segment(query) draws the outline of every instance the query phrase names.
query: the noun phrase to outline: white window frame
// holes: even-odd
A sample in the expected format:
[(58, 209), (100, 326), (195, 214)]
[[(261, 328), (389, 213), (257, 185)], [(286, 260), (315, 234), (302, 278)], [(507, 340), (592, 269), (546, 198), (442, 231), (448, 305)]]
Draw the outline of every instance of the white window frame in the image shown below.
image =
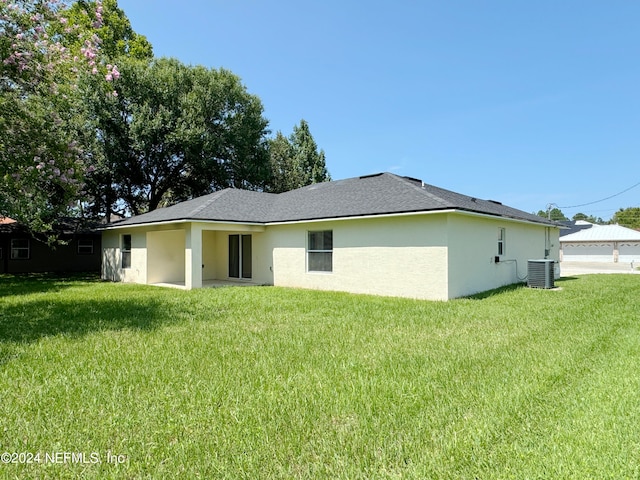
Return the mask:
[(93, 239), (78, 239), (77, 244), (77, 254), (82, 255), (92, 255), (94, 252), (94, 243)]
[[(130, 269), (132, 261), (131, 260), (132, 252), (132, 234), (123, 234), (121, 237), (121, 269)], [(125, 238), (129, 236), (129, 249), (125, 249)], [(128, 261), (124, 260), (128, 258)]]
[(497, 252), (498, 256), (505, 256), (506, 254), (506, 229), (504, 228), (500, 228), (498, 233)]
[[(30, 260), (30, 240), (27, 238), (19, 238), (17, 239), (11, 239), (11, 249), (10, 256), (11, 260)], [(16, 246), (15, 243), (18, 242), (26, 242), (26, 246)], [(26, 257), (20, 256), (19, 252), (23, 252), (26, 251)]]
[[(307, 272), (312, 273), (321, 273), (328, 274), (333, 272), (333, 230), (316, 230), (312, 231), (307, 231)], [(312, 243), (311, 236), (316, 234), (320, 234), (324, 236), (327, 232), (331, 234), (331, 249), (312, 249), (311, 246)], [(330, 268), (327, 270), (321, 270), (311, 269), (311, 263), (312, 265), (311, 256), (315, 254), (330, 254)]]

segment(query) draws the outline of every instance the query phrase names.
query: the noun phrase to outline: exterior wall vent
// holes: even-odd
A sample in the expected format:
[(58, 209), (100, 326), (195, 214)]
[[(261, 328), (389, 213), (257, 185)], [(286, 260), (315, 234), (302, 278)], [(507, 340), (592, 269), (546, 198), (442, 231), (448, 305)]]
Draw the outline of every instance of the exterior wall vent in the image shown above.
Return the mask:
[(528, 260), (528, 287), (549, 289), (554, 288), (554, 260), (550, 259), (542, 259), (540, 260)]

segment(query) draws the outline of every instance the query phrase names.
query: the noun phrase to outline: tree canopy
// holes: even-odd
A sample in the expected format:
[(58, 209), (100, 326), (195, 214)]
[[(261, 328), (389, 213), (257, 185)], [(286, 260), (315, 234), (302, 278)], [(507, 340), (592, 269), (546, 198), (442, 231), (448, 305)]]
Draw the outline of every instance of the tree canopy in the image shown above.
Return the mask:
[(91, 1), (77, 1), (64, 11), (65, 22), (52, 25), (52, 31), (61, 34), (64, 40), (64, 45), (76, 55), (82, 53), (85, 43), (86, 32), (93, 32), (100, 40), (100, 53), (102, 57), (113, 63), (121, 57), (143, 60), (149, 60), (153, 58), (153, 49), (146, 37), (135, 32), (123, 10), (118, 7), (117, 0), (102, 0), (101, 2)]
[(538, 216), (549, 219), (555, 221), (565, 221), (569, 220), (559, 208), (555, 207), (546, 211), (540, 209), (537, 213)]
[[(52, 31), (52, 25), (65, 25), (68, 21), (57, 0), (23, 0), (10, 3), (4, 0), (0, 4), (0, 125), (0, 215), (10, 215), (33, 231), (47, 231), (55, 219), (66, 212), (82, 193), (83, 177), (87, 167), (85, 153), (79, 140), (78, 129), (81, 122), (78, 116), (78, 83), (82, 76), (98, 73), (99, 39), (91, 32), (77, 32), (78, 39), (82, 41), (82, 55), (73, 55), (63, 44), (63, 32)], [(99, 5), (94, 12), (95, 27), (102, 25), (101, 10)]]
[(152, 210), (164, 203), (168, 204), (228, 187), (261, 189), (269, 178), (268, 158), (266, 142), (267, 120), (262, 116), (263, 108), (259, 98), (248, 93), (237, 76), (226, 70), (187, 66), (174, 59), (159, 58), (148, 63), (129, 59), (120, 62), (120, 77), (112, 93), (95, 85), (87, 99), (90, 117), (97, 134), (98, 169), (93, 173), (90, 184), (94, 195), (94, 213), (108, 213), (123, 209), (126, 213), (137, 214)]
[(270, 141), (270, 163), (272, 174), (270, 183), (267, 189), (271, 192), (278, 193), (295, 189), (309, 184), (330, 181), (331, 177), (326, 167), (325, 155), (323, 150), (319, 150), (310, 130), (308, 123), (303, 118), (298, 125), (294, 126), (292, 134), (287, 138), (281, 132), (277, 132), (276, 137)]
[(589, 215), (582, 213), (576, 213), (572, 218), (573, 221), (577, 221), (581, 220), (589, 222), (595, 224), (604, 224), (605, 222), (601, 217), (597, 217), (593, 215)]
[(64, 0), (0, 0), (0, 216), (11, 216), (35, 232), (47, 232), (55, 220), (70, 213), (110, 219), (112, 213), (137, 214), (226, 187), (273, 191), (283, 191), (330, 179), (323, 151), (319, 149), (303, 119), (288, 138), (280, 133), (270, 140), (261, 100), (248, 92), (237, 76), (227, 70), (184, 65), (176, 59), (154, 58), (152, 46), (145, 37), (136, 33), (115, 0), (69, 2)]
[(613, 222), (626, 227), (634, 229), (640, 229), (640, 207), (632, 207), (630, 208), (620, 208), (614, 215), (612, 219)]
[[(575, 221), (583, 220), (591, 223), (600, 225), (613, 224), (617, 224), (634, 229), (640, 229), (640, 207), (632, 207), (628, 208), (621, 208), (608, 220), (603, 220), (603, 218), (590, 215), (580, 212), (573, 215), (572, 220)], [(540, 209), (536, 215), (556, 221), (567, 221), (568, 219), (558, 207), (545, 211)]]

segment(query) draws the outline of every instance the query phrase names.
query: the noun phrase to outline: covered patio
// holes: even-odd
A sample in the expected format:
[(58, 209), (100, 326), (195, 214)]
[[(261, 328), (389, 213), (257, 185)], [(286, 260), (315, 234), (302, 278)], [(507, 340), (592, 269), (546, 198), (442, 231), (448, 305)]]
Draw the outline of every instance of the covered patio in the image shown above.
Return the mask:
[(159, 229), (146, 232), (147, 264), (147, 284), (175, 288), (186, 289), (209, 287), (260, 285), (266, 283), (256, 281), (253, 270), (257, 250), (253, 247), (255, 235), (264, 230), (262, 226), (197, 223), (190, 223), (178, 225), (183, 228)]

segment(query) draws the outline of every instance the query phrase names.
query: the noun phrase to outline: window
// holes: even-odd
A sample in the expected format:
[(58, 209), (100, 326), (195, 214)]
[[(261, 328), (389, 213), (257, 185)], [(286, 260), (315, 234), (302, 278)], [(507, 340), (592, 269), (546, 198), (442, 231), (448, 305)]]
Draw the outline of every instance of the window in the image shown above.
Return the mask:
[(11, 260), (28, 260), (30, 257), (30, 246), (29, 239), (11, 239)]
[(77, 249), (77, 253), (81, 255), (90, 255), (94, 253), (94, 249), (93, 240), (91, 239), (79, 239), (78, 242)]
[(313, 272), (332, 272), (333, 233), (330, 229), (326, 231), (308, 231), (308, 271)]
[(121, 249), (122, 257), (122, 268), (126, 269), (131, 267), (131, 247), (132, 249), (131, 235), (122, 235), (122, 245)]
[(498, 240), (498, 256), (502, 256), (506, 254), (506, 235), (505, 228), (501, 228), (499, 229)]

